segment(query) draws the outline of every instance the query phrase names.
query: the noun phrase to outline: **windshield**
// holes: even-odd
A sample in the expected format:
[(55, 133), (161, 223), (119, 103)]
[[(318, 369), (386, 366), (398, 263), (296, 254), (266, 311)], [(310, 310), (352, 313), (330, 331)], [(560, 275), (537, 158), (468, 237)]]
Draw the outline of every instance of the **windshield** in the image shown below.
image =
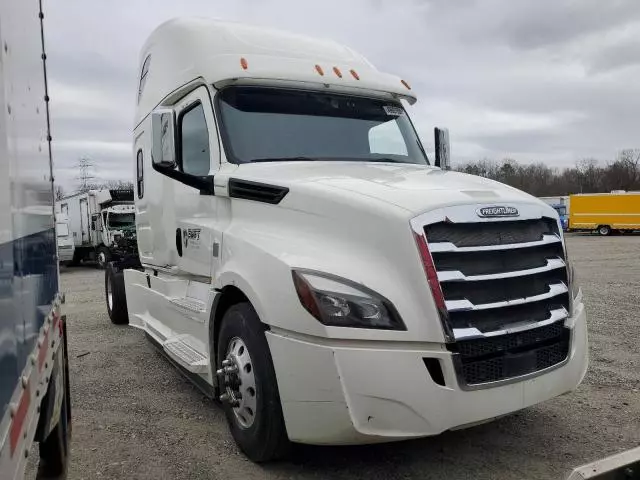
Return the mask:
[(560, 216), (566, 215), (566, 207), (564, 206), (554, 206), (554, 208)]
[(66, 223), (56, 223), (56, 229), (58, 238), (59, 237), (64, 237), (69, 235), (69, 231), (68, 226)]
[(400, 103), (384, 100), (327, 93), (285, 89), (250, 87), (228, 87), (219, 93), (219, 107), (221, 114), (223, 138), (229, 160), (236, 163), (289, 160), (319, 160), (385, 162), (428, 164), (427, 158), (407, 114)]
[(135, 222), (135, 213), (113, 213), (113, 212), (109, 214), (109, 228), (116, 229), (126, 227), (134, 226)]

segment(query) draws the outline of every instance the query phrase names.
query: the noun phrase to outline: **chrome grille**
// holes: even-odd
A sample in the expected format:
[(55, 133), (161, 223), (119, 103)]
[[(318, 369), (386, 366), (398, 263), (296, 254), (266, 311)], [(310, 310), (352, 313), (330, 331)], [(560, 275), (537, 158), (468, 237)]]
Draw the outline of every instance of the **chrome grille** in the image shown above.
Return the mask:
[(451, 243), (458, 247), (471, 247), (505, 245), (532, 242), (541, 240), (544, 235), (553, 235), (553, 231), (557, 232), (557, 227), (554, 220), (549, 218), (542, 219), (473, 223), (455, 223), (443, 222), (431, 224), (425, 227), (425, 232), (430, 241), (436, 243)]
[(538, 371), (560, 363), (566, 358), (569, 347), (569, 335), (563, 321), (569, 314), (569, 292), (565, 253), (556, 219), (543, 217), (535, 219), (455, 223), (447, 219), (424, 226), (424, 231), (446, 305), (446, 322), (452, 333), (454, 342), (448, 346), (456, 353), (456, 365), (459, 374), (467, 385), (493, 382)]
[[(425, 226), (424, 230), (447, 307), (450, 325), (456, 339), (468, 338), (472, 332), (479, 334), (504, 330), (516, 325), (540, 322), (563, 316), (569, 311), (568, 284), (564, 250), (555, 220), (543, 217), (539, 219), (512, 221), (466, 223), (439, 222)], [(522, 242), (513, 243), (514, 239)]]

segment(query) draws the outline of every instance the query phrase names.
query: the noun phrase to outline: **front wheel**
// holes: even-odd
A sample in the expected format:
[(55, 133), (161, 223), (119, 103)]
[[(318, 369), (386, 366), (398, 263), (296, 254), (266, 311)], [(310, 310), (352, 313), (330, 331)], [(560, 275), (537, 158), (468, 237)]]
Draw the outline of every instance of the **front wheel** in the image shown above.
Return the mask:
[(128, 312), (126, 300), (126, 295), (124, 281), (124, 272), (117, 270), (112, 263), (106, 265), (105, 274), (105, 299), (107, 306), (107, 312), (112, 323), (117, 324), (128, 324)]
[(98, 267), (101, 269), (105, 269), (107, 265), (111, 260), (111, 253), (109, 249), (106, 247), (102, 246), (98, 248), (97, 255), (97, 259)]
[(610, 235), (611, 231), (611, 228), (607, 225), (602, 225), (598, 227), (598, 231), (599, 235), (603, 236), (607, 236)]
[(264, 332), (265, 328), (250, 303), (240, 303), (229, 308), (223, 317), (218, 342), (217, 357), (219, 385), (223, 406), (229, 427), (236, 443), (249, 459), (255, 462), (263, 462), (280, 458), (287, 453), (289, 442), (286, 432), (272, 359)]

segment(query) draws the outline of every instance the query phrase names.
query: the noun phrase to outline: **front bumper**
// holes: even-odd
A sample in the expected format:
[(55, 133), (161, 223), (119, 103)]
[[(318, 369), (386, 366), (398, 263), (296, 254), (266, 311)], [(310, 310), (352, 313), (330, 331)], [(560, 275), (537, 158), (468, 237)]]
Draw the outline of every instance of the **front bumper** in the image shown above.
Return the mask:
[[(437, 345), (424, 349), (405, 343), (314, 341), (290, 337), (283, 333), (266, 332), (274, 363), (287, 431), (290, 439), (295, 442), (314, 444), (365, 444), (435, 435), (448, 430), (474, 425), (530, 406), (574, 390), (581, 382), (586, 372), (588, 362), (586, 318), (583, 304), (579, 304), (573, 317), (565, 323), (573, 330), (568, 360), (560, 366), (545, 373), (519, 381), (469, 391), (461, 388), (456, 377), (451, 354), (444, 346)], [(439, 359), (443, 369), (445, 386), (439, 385), (432, 380), (422, 360), (426, 357)]]

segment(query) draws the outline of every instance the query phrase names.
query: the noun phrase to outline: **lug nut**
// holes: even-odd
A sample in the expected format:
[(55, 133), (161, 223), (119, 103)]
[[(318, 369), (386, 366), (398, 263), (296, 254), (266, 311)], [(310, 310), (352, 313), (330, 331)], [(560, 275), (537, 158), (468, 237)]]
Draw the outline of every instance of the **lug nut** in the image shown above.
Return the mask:
[(225, 393), (219, 396), (219, 400), (222, 402), (226, 402), (230, 400), (230, 397), (228, 393)]
[(219, 369), (216, 371), (216, 375), (220, 377), (224, 376), (225, 372), (223, 369)]
[(224, 367), (228, 367), (232, 366), (232, 361), (229, 359), (225, 359), (224, 361), (223, 359), (222, 366)]
[(236, 366), (228, 366), (224, 368), (224, 373), (227, 374), (234, 374), (238, 372), (238, 367)]

